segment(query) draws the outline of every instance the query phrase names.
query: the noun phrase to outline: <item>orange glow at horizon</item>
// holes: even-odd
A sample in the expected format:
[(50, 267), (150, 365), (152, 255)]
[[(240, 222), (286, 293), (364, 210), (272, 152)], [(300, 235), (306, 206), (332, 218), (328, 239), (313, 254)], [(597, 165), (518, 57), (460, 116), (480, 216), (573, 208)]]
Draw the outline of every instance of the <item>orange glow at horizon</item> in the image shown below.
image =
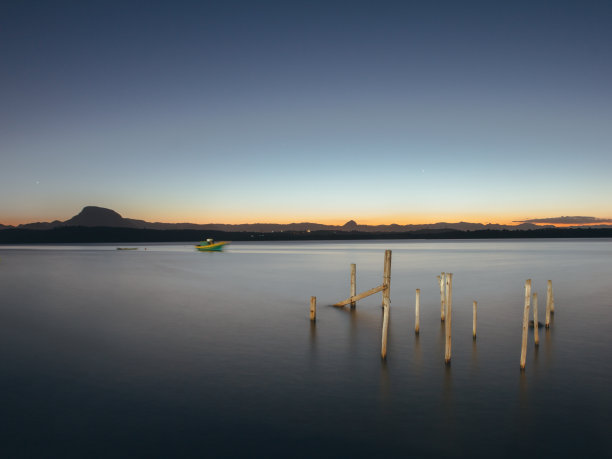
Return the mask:
[(316, 223), (320, 224), (341, 226), (353, 219), (359, 225), (370, 225), (370, 226), (395, 224), (400, 225), (417, 225), (432, 224), (441, 222), (452, 223), (464, 222), (473, 223), (511, 225), (516, 225), (520, 223), (514, 223), (516, 216), (506, 216), (499, 218), (490, 215), (486, 216), (478, 215), (442, 215), (416, 214), (408, 215), (404, 214), (369, 216), (345, 216), (331, 215), (326, 212), (316, 216), (311, 215), (291, 216), (281, 214), (257, 216), (249, 213), (226, 214), (208, 218), (200, 218), (196, 216), (176, 215), (156, 215), (147, 217), (143, 215), (128, 217), (153, 222), (176, 223), (213, 224), (253, 224), (257, 223), (266, 224)]
[[(371, 226), (396, 224), (401, 225), (422, 225), (440, 223), (455, 223), (464, 222), (468, 223), (495, 224), (514, 226), (520, 225), (521, 216), (501, 214), (463, 213), (465, 214), (451, 213), (440, 214), (424, 212), (407, 214), (403, 213), (381, 213), (377, 215), (349, 215), (339, 216), (339, 212), (322, 211), (316, 216), (309, 212), (298, 215), (279, 212), (257, 215), (256, 211), (244, 212), (220, 212), (214, 216), (201, 217), (202, 213), (210, 215), (214, 212), (190, 212), (183, 209), (174, 209), (169, 212), (160, 212), (158, 208), (152, 207), (128, 207), (115, 209), (122, 217), (150, 222), (171, 223), (212, 224), (268, 224), (315, 223), (328, 225), (341, 226), (353, 219), (358, 225), (367, 225)], [(47, 208), (46, 215), (35, 217), (20, 215), (13, 215), (8, 218), (0, 220), (0, 224), (14, 226), (39, 222), (66, 221), (80, 212), (55, 211)], [(554, 223), (555, 227), (588, 226), (607, 223), (603, 222), (580, 224)], [(538, 222), (536, 226), (545, 226), (550, 224)]]
[[(276, 217), (230, 216), (205, 219), (176, 216), (167, 218), (161, 215), (146, 216), (142, 215), (133, 216), (122, 214), (124, 218), (143, 220), (148, 222), (171, 223), (212, 224), (269, 224), (312, 223), (341, 226), (351, 220), (355, 220), (358, 225), (367, 225), (371, 226), (396, 224), (401, 225), (418, 225), (431, 224), (443, 222), (450, 223), (466, 222), (471, 223), (490, 223), (506, 225), (517, 225), (521, 223), (514, 223), (511, 217), (504, 219), (497, 220), (489, 217), (478, 220), (464, 217), (451, 216), (433, 218), (421, 217), (409, 218), (405, 216), (392, 218), (366, 218), (348, 217), (344, 218), (334, 217), (322, 217), (318, 218), (312, 217)], [(21, 218), (17, 217), (1, 220), (0, 224), (10, 226), (43, 222), (51, 222), (57, 220), (64, 221), (70, 219), (73, 215), (65, 218), (61, 217), (40, 218), (30, 217)], [(554, 226), (573, 226), (557, 224)]]

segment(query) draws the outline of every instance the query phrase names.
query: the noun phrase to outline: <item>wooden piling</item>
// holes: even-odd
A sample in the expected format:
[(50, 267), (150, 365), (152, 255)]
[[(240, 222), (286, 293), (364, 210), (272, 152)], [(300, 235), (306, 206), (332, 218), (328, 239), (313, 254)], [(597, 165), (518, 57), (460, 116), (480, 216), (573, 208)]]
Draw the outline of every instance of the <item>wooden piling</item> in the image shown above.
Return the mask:
[(552, 281), (548, 279), (547, 286), (547, 296), (546, 300), (545, 321), (545, 328), (549, 329), (550, 325), (551, 306), (552, 292)]
[[(356, 264), (351, 264), (350, 285), (350, 297), (355, 297), (356, 295)], [(354, 309), (356, 306), (356, 301), (352, 301), (350, 304), (351, 309)]]
[(385, 250), (384, 263), (383, 282), (382, 287), (383, 285), (383, 294), (382, 292), (383, 299), (382, 306), (385, 307), (385, 297), (389, 306), (390, 306), (390, 289), (391, 267), (391, 250)]
[(419, 335), (420, 329), (420, 289), (416, 289), (415, 313), (415, 333)]
[(521, 370), (525, 369), (526, 360), (527, 344), (528, 332), (529, 312), (530, 308), (531, 288), (531, 279), (527, 279), (525, 283), (525, 298), (523, 320), (522, 341), (520, 362), (520, 366)]
[(554, 314), (555, 312), (554, 293), (551, 280), (548, 281), (548, 282), (550, 286), (550, 310), (551, 314)]
[(473, 337), (474, 341), (476, 339), (477, 331), (477, 301), (473, 301)]
[(388, 325), (389, 323), (389, 300), (388, 296), (383, 298), (383, 318), (382, 333), (381, 356), (382, 360), (386, 360), (387, 350)]
[(443, 271), (440, 276), (436, 276), (439, 282), (440, 291), (441, 311), (441, 321), (444, 322), (445, 318), (445, 274)]
[(315, 320), (316, 322), (316, 298), (315, 296), (311, 296), (310, 305), (310, 320), (314, 322)]
[(534, 342), (536, 347), (539, 346), (539, 340), (538, 319), (538, 297), (537, 293), (533, 293), (533, 311), (534, 333)]
[(445, 357), (445, 362), (447, 365), (450, 364), (451, 358), (451, 338), (452, 310), (452, 273), (446, 273), (445, 278), (445, 303), (446, 307), (445, 328), (446, 334)]

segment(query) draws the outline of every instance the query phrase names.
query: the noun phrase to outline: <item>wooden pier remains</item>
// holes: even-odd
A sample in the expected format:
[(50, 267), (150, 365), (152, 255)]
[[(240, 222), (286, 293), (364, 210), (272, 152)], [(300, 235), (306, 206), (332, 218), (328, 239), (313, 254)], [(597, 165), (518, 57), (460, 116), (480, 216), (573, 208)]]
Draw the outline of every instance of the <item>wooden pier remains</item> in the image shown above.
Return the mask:
[(522, 331), (522, 340), (520, 362), (520, 366), (521, 370), (525, 370), (526, 360), (527, 344), (528, 334), (529, 312), (530, 308), (531, 290), (531, 279), (527, 279), (525, 283), (525, 296)]
[[(344, 300), (333, 304), (334, 307), (343, 307), (349, 305), (354, 309), (358, 301), (382, 291), (382, 307), (383, 311), (381, 337), (381, 359), (386, 361), (390, 315), (391, 255), (391, 250), (385, 250), (384, 257), (383, 278), (381, 284), (363, 292), (357, 294), (356, 283), (356, 264), (352, 263), (350, 267), (350, 296)], [(445, 345), (445, 351), (444, 360), (446, 365), (450, 365), (452, 352), (453, 273), (443, 272), (437, 278), (440, 289), (440, 302), (441, 308), (440, 317), (444, 327)], [(531, 311), (533, 319), (535, 347), (539, 346), (538, 294), (532, 291), (532, 279), (526, 279), (524, 289), (524, 303), (522, 329), (520, 364), (521, 371), (525, 370)], [(546, 317), (545, 322), (546, 328), (550, 327), (550, 319), (554, 306), (554, 297), (552, 289), (552, 281), (547, 280)], [(421, 303), (421, 289), (415, 289), (415, 335), (420, 335)], [(478, 302), (474, 300), (472, 304), (473, 317), (472, 322), (472, 335), (474, 343), (477, 336), (477, 316)], [(314, 323), (316, 319), (316, 297), (312, 296), (310, 302), (310, 320)]]
[(551, 314), (554, 314), (554, 296), (552, 286), (552, 281), (548, 279), (547, 284), (547, 295), (546, 299), (545, 322), (545, 328), (550, 328)]
[(350, 304), (352, 308), (353, 306), (358, 301), (382, 291), (383, 293), (383, 309), (385, 305), (385, 297), (389, 301), (390, 291), (391, 261), (391, 250), (386, 250), (385, 253), (383, 278), (383, 282), (382, 284), (359, 294), (356, 294), (356, 282), (353, 281), (353, 272), (356, 272), (356, 264), (351, 264), (351, 292), (349, 298), (334, 304), (335, 307), (343, 307)]
[(537, 293), (533, 293), (532, 301), (533, 303), (533, 312), (534, 334), (534, 342), (536, 347), (539, 346), (539, 332), (538, 327), (539, 329), (538, 316), (538, 295)]
[(439, 284), (440, 293), (441, 313), (440, 312), (441, 317), (441, 321), (444, 322), (445, 318), (445, 274), (443, 271), (440, 276), (436, 276)]
[(446, 308), (445, 327), (445, 333), (446, 337), (445, 346), (445, 363), (449, 366), (451, 359), (451, 352), (452, 314), (452, 273), (445, 273), (445, 291), (444, 300)]
[(388, 327), (389, 321), (389, 296), (383, 296), (383, 317), (382, 332), (381, 355), (382, 360), (386, 360), (387, 350)]
[(350, 304), (352, 309), (356, 307), (356, 302), (379, 292), (382, 292), (382, 298), (383, 318), (382, 331), (381, 358), (386, 360), (387, 350), (387, 344), (389, 317), (390, 299), (391, 260), (392, 252), (386, 249), (384, 259), (383, 280), (382, 284), (359, 294), (356, 293), (356, 265), (351, 263), (350, 290), (350, 294), (349, 298), (334, 304), (335, 307), (343, 307)]
[(473, 301), (473, 340), (475, 340), (477, 335), (477, 301)]
[(420, 331), (420, 289), (416, 289), (415, 310), (415, 333), (418, 335)]
[(316, 298), (315, 296), (311, 296), (310, 305), (310, 320), (314, 322), (316, 321)]
[[(350, 285), (350, 296), (352, 297), (356, 296), (356, 264), (351, 264)], [(352, 301), (350, 305), (353, 310), (356, 306), (356, 301)]]

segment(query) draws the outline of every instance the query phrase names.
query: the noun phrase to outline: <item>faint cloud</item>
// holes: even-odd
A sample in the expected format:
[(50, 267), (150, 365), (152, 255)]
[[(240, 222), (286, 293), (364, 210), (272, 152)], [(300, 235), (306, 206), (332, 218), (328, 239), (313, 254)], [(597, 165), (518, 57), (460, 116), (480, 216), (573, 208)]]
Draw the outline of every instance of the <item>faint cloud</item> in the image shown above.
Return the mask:
[(599, 218), (587, 216), (559, 216), (561, 217), (542, 218), (530, 219), (515, 221), (513, 222), (518, 223), (531, 223), (538, 224), (536, 223), (557, 224), (593, 224), (612, 223), (612, 219), (608, 218)]

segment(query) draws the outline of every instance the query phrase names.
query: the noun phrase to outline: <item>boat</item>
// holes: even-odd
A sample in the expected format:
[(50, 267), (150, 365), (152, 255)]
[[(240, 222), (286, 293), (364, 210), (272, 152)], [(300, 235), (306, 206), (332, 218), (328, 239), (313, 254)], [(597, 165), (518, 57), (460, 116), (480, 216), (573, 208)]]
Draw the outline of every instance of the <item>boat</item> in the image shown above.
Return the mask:
[(115, 250), (138, 250), (138, 248), (128, 247), (119, 247)]
[(216, 242), (212, 239), (209, 238), (204, 241), (202, 241), (197, 245), (195, 246), (197, 250), (202, 251), (221, 251), (225, 245), (229, 244), (229, 241), (222, 241)]

